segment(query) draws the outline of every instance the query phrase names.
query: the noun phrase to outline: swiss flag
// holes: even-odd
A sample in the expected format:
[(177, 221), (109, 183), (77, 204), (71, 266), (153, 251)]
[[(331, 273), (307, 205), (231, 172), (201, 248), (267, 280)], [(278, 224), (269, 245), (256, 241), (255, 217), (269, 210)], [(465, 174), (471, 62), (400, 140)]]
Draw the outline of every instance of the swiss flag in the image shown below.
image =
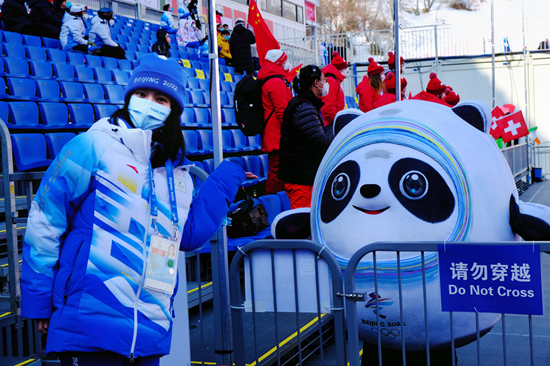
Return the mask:
[(505, 114), (501, 109), (501, 108), (497, 106), (491, 111), (492, 117), (492, 121), (490, 129), (490, 134), (496, 139), (500, 138), (501, 137), (501, 133), (499, 128), (498, 127), (497, 120), (505, 115)]
[(496, 121), (500, 130), (500, 133), (504, 143), (506, 143), (512, 140), (517, 139), (521, 137), (527, 136), (529, 133), (528, 129), (521, 111), (519, 111), (501, 118)]

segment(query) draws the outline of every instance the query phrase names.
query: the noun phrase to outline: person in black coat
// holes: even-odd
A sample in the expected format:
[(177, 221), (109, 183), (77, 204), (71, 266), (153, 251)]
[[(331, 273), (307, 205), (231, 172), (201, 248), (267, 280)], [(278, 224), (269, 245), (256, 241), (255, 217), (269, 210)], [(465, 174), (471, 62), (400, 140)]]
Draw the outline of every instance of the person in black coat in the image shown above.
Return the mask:
[(232, 56), (236, 74), (243, 74), (243, 70), (247, 72), (247, 74), (252, 74), (254, 70), (250, 45), (256, 43), (254, 34), (244, 26), (244, 20), (241, 18), (237, 18), (235, 27), (231, 35), (229, 42), (230, 48), (230, 52)]
[(168, 32), (164, 29), (161, 28), (157, 30), (156, 34), (157, 38), (157, 42), (153, 44), (152, 48), (152, 52), (155, 52), (160, 55), (169, 58), (170, 56), (170, 45), (171, 39)]
[(46, 0), (28, 0), (27, 3), (31, 10), (30, 13), (30, 17), (33, 24), (43, 30), (43, 36), (50, 38), (59, 39), (62, 23), (62, 22), (54, 8), (53, 4)]
[(292, 209), (302, 207), (310, 207), (311, 201), (311, 192), (317, 170), (326, 151), (334, 138), (332, 124), (325, 127), (323, 118), (320, 111), (323, 104), (321, 97), (328, 94), (328, 83), (320, 68), (314, 65), (310, 65), (301, 69), (299, 75), (293, 82), (293, 88), (298, 95), (291, 99), (283, 115), (283, 121), (281, 125), (280, 154), (278, 177), (283, 183), (290, 200)]
[(66, 0), (53, 0), (53, 8), (59, 19), (62, 21), (65, 14), (69, 13), (69, 10), (66, 4)]
[(5, 0), (2, 6), (2, 19), (5, 25), (7, 31), (15, 32), (28, 35), (41, 36), (41, 32), (39, 28), (33, 25), (24, 5), (24, 0), (20, 2), (13, 0)]

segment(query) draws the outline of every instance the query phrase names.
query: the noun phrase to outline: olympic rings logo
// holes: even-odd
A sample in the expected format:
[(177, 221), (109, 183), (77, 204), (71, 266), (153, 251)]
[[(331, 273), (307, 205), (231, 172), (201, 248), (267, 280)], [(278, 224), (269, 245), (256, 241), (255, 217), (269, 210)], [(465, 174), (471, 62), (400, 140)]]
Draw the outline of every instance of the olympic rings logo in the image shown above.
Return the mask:
[[(380, 334), (384, 337), (388, 339), (392, 340), (399, 336), (400, 335), (400, 331), (397, 329), (393, 329), (389, 330), (385, 328), (383, 328), (380, 330)], [(377, 327), (373, 327), (372, 329), (371, 327), (371, 332), (376, 335), (377, 333)]]

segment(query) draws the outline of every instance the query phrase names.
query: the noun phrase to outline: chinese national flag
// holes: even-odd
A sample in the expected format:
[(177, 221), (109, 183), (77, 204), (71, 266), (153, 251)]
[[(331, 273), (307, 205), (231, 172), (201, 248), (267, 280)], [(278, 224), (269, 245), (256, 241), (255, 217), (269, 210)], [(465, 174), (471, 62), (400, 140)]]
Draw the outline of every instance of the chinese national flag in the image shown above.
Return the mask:
[(248, 25), (253, 27), (256, 40), (256, 44), (259, 58), (261, 64), (265, 58), (267, 51), (274, 49), (280, 49), (280, 46), (278, 42), (272, 34), (260, 13), (260, 12), (255, 0), (250, 0), (249, 6), (248, 17)]
[(291, 70), (287, 73), (287, 80), (289, 83), (293, 83), (292, 82), (303, 65), (302, 63)]
[(492, 116), (492, 121), (490, 130), (490, 134), (496, 139), (500, 138), (501, 137), (501, 133), (499, 128), (498, 127), (497, 120), (505, 115), (503, 111), (502, 111), (500, 107), (496, 106), (491, 112)]
[(505, 116), (501, 118), (496, 121), (500, 130), (500, 133), (504, 143), (506, 143), (512, 140), (517, 139), (521, 137), (527, 136), (529, 132), (522, 113), (523, 112), (519, 111), (512, 114)]

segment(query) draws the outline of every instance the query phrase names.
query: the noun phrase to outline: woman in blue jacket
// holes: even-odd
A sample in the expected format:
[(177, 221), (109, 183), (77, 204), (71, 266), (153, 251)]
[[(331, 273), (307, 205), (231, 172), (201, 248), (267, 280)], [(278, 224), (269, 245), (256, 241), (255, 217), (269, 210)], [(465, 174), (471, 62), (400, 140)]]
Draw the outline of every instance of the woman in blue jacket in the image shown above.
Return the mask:
[(159, 365), (159, 357), (169, 353), (172, 330), (172, 302), (177, 290), (177, 260), (168, 249), (171, 244), (186, 251), (200, 247), (218, 230), (239, 187), (246, 176), (242, 167), (225, 161), (210, 176), (193, 200), (193, 185), (184, 156), (184, 146), (179, 121), (184, 105), (186, 79), (182, 69), (175, 60), (149, 54), (142, 57), (125, 90), (125, 106), (110, 117), (96, 122), (90, 130), (67, 143), (46, 172), (31, 208), (23, 248), (22, 301), (22, 317), (37, 319), (40, 332), (48, 334), (46, 351), (58, 353), (63, 365), (125, 365), (129, 362), (140, 366)]

